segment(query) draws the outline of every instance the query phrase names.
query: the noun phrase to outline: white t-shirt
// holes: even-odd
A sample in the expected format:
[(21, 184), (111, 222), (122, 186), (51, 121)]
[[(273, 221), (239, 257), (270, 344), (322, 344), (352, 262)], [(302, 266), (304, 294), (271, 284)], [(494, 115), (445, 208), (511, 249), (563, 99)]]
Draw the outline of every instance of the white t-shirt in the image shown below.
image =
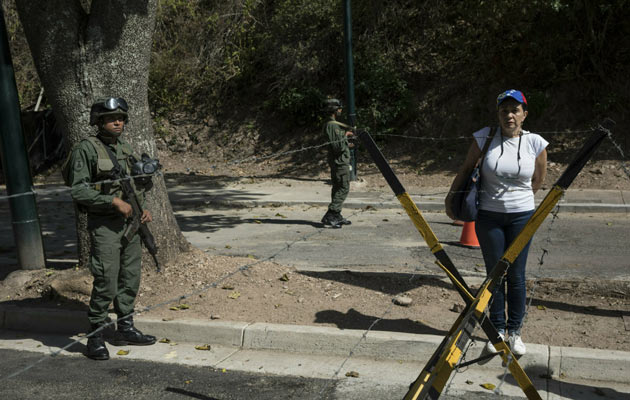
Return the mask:
[[(531, 182), (535, 167), (535, 160), (549, 143), (539, 135), (523, 130), (521, 137), (508, 138), (501, 136), (501, 127), (498, 127), (487, 153), (481, 171), (480, 209), (494, 212), (513, 213), (533, 210), (535, 206)], [(490, 128), (486, 127), (472, 134), (482, 150), (486, 139), (490, 133)], [(519, 152), (519, 139), (521, 143)], [(520, 161), (518, 156), (520, 152)]]

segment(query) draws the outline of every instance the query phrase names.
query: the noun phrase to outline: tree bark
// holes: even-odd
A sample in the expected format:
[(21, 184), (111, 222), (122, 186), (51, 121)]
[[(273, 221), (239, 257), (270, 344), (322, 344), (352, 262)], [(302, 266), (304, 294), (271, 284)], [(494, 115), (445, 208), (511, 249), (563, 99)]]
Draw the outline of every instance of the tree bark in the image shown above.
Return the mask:
[[(66, 145), (68, 149), (86, 137), (97, 133), (88, 125), (90, 105), (97, 99), (109, 97), (124, 97), (129, 105), (129, 119), (123, 137), (133, 146), (135, 153), (157, 154), (148, 105), (148, 80), (151, 49), (158, 0), (92, 0), (88, 13), (79, 0), (50, 0), (44, 1), (16, 0), (16, 5), (39, 76), (58, 122), (65, 133)], [(147, 197), (147, 208), (153, 213), (154, 221), (149, 227), (154, 235), (159, 248), (158, 257), (163, 264), (175, 259), (180, 252), (188, 249), (190, 245), (182, 235), (175, 219), (162, 175), (154, 179), (154, 187)], [(89, 240), (85, 216), (78, 215), (77, 222), (80, 264), (85, 266), (89, 253)]]

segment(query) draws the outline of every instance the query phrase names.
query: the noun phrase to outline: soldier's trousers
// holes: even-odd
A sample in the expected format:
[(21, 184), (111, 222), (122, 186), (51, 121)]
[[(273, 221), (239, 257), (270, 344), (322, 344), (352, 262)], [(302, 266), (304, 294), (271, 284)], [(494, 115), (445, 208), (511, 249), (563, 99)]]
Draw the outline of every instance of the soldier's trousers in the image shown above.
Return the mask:
[(113, 302), (115, 312), (119, 317), (129, 314), (134, 311), (135, 299), (139, 289), (141, 273), (141, 258), (142, 254), (140, 237), (137, 233), (127, 246), (122, 245), (121, 240), (126, 226), (125, 219), (120, 216), (98, 216), (90, 215), (88, 219), (88, 229), (90, 233), (92, 243), (89, 267), (94, 279), (88, 313), (88, 319), (91, 324), (97, 324), (106, 320), (109, 305)]
[(340, 166), (336, 165), (331, 165), (331, 178), (332, 184), (331, 197), (331, 201), (328, 207), (330, 211), (338, 213), (341, 212), (342, 206), (348, 195), (350, 186), (349, 180), (350, 174), (348, 165), (344, 165)]

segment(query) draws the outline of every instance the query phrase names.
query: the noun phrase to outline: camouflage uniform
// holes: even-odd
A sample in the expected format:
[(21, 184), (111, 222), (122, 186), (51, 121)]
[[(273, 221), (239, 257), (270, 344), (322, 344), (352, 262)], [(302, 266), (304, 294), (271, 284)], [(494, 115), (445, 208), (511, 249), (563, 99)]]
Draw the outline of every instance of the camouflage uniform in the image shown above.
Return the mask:
[(331, 197), (331, 201), (328, 207), (329, 211), (339, 215), (341, 211), (343, 203), (348, 195), (350, 186), (349, 182), (350, 178), (349, 166), (350, 162), (350, 150), (348, 140), (345, 133), (345, 129), (340, 126), (331, 116), (324, 126), (323, 131), (326, 136), (329, 143), (328, 150), (328, 163), (330, 167), (332, 184)]
[[(127, 226), (126, 218), (113, 208), (112, 203), (114, 196), (125, 200), (120, 186), (117, 182), (88, 185), (89, 183), (111, 179), (110, 173), (114, 165), (106, 152), (103, 143), (95, 136), (80, 142), (73, 150), (70, 162), (69, 180), (72, 198), (88, 213), (88, 228), (91, 240), (89, 267), (94, 279), (93, 288), (89, 305), (88, 318), (92, 325), (98, 325), (106, 320), (109, 305), (113, 302), (116, 314), (120, 317), (131, 314), (134, 310), (134, 303), (139, 288), (141, 272), (141, 242), (138, 234), (124, 247), (120, 241)], [(129, 174), (131, 163), (132, 149), (126, 142), (118, 138), (114, 144), (108, 144), (121, 166)], [(144, 190), (136, 188), (139, 201), (144, 202)]]

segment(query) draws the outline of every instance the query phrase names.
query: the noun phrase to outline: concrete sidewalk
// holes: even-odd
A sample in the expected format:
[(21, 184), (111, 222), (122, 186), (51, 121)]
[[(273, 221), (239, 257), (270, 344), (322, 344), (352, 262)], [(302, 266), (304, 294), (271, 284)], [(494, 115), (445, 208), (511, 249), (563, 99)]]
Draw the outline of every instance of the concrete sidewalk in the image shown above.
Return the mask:
[[(327, 206), (330, 200), (330, 185), (321, 180), (291, 179), (259, 179), (243, 178), (225, 183), (208, 178), (181, 184), (167, 179), (169, 197), (173, 205), (179, 207), (197, 207), (207, 205), (231, 207), (282, 206), (298, 205)], [(560, 203), (561, 210), (569, 212), (602, 213), (630, 213), (630, 190), (568, 189)], [(343, 207), (348, 208), (361, 208), (369, 206), (380, 208), (401, 208), (400, 204), (387, 185), (378, 190), (366, 190), (364, 182), (351, 182), (351, 191)], [(424, 187), (422, 188), (407, 188), (408, 192), (421, 211), (444, 211), (443, 201), (448, 191), (447, 187)], [(71, 202), (68, 188), (62, 185), (40, 185), (35, 188), (38, 202)], [(547, 190), (540, 190), (535, 197), (537, 204), (546, 196)], [(0, 190), (0, 197), (6, 195), (6, 190)]]
[[(328, 327), (283, 325), (263, 323), (188, 320), (162, 321), (136, 317), (137, 327), (161, 338), (168, 338), (178, 346), (159, 343), (155, 346), (123, 348), (131, 351), (129, 358), (267, 373), (332, 379), (335, 371), (343, 365), (336, 379), (345, 379), (346, 371), (357, 371), (362, 379), (397, 386), (400, 391), (415, 379), (443, 338), (437, 336), (378, 331), (342, 330)], [(630, 352), (573, 348), (528, 344), (528, 353), (519, 362), (543, 397), (549, 399), (590, 399), (589, 395), (582, 396), (570, 395), (571, 390), (596, 387), (605, 388), (616, 394), (608, 398), (627, 398), (630, 394)], [(73, 335), (88, 331), (84, 312), (0, 306), (0, 348), (5, 348), (50, 353), (79, 338)], [(480, 383), (499, 384), (505, 371), (499, 359), (495, 358), (485, 365), (477, 365), (455, 375), (449, 394), (482, 391)], [(520, 389), (511, 379), (503, 387), (504, 395), (523, 396)], [(484, 342), (476, 342), (467, 355), (468, 361), (479, 356)], [(211, 344), (213, 352), (195, 351), (194, 345)], [(117, 357), (118, 347), (110, 346), (111, 357)], [(65, 354), (81, 354), (71, 348)]]

